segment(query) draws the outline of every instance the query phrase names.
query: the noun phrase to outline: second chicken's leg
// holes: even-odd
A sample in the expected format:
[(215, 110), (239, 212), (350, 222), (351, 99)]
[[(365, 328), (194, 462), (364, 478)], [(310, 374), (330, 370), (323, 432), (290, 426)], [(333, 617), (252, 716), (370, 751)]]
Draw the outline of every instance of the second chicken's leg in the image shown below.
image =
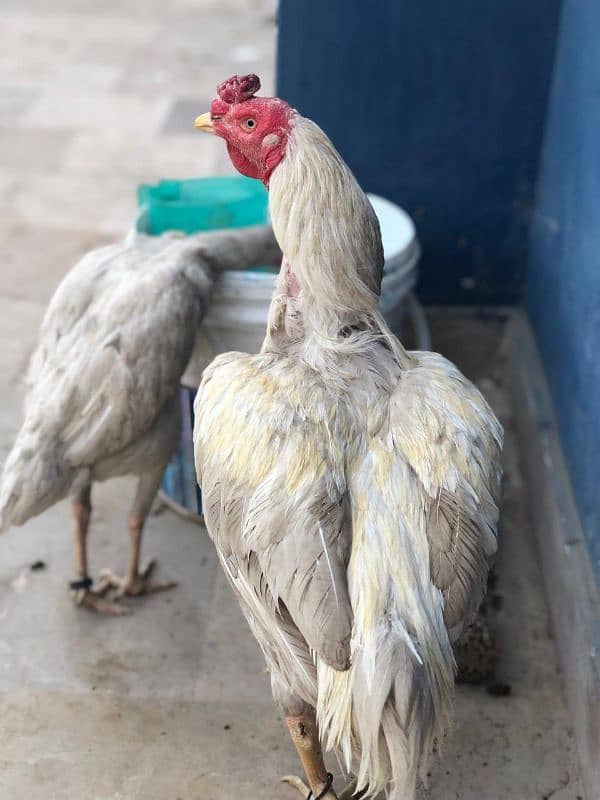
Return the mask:
[(176, 586), (176, 582), (168, 581), (150, 581), (151, 574), (155, 566), (155, 560), (150, 560), (140, 570), (141, 545), (144, 525), (160, 484), (164, 470), (164, 464), (160, 467), (142, 475), (139, 481), (136, 494), (128, 521), (131, 545), (130, 566), (126, 577), (119, 576), (109, 569), (102, 570), (101, 577), (103, 584), (116, 589), (116, 597), (130, 596), (135, 597), (167, 590)]
[(104, 595), (108, 589), (109, 585), (103, 585), (96, 590), (93, 589), (93, 582), (88, 573), (87, 544), (87, 537), (91, 514), (91, 484), (88, 484), (73, 497), (72, 506), (75, 523), (75, 540), (77, 579), (70, 583), (76, 605), (89, 608), (99, 612), (118, 616), (129, 612), (124, 606), (105, 599)]

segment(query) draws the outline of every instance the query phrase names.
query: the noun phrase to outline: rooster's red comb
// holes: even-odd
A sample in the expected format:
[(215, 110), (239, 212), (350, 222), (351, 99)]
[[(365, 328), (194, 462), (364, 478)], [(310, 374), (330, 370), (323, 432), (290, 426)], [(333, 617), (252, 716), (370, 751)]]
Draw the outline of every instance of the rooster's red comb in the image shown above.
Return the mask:
[(235, 75), (230, 78), (219, 85), (217, 89), (218, 96), (225, 102), (230, 105), (240, 103), (250, 99), (259, 91), (261, 85), (259, 77), (254, 74), (242, 75), (244, 76)]

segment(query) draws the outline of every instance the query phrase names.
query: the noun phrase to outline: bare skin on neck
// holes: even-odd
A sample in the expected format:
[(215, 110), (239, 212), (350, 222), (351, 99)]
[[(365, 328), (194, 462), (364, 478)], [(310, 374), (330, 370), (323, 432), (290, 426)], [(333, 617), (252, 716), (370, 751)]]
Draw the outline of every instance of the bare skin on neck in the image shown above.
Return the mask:
[(288, 262), (285, 262), (285, 272), (287, 284), (288, 291), (287, 293), (289, 297), (295, 298), (299, 296), (301, 288), (296, 275), (293, 270), (291, 266)]
[(263, 343), (262, 351), (283, 353), (289, 351), (290, 347), (304, 337), (304, 325), (302, 315), (302, 288), (295, 273), (288, 261), (284, 258), (281, 265), (280, 272), (277, 279), (275, 292), (270, 307), (266, 337)]

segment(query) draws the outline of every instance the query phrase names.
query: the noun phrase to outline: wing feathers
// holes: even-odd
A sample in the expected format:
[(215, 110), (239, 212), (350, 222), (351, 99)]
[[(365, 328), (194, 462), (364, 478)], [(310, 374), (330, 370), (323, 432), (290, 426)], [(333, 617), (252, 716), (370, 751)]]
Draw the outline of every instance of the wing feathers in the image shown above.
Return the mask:
[(480, 392), (446, 359), (434, 353), (418, 353), (417, 368), (405, 374), (392, 401), (391, 414), (393, 439), (397, 451), (404, 456), (420, 483), (425, 510), (425, 530), (429, 546), (431, 580), (442, 593), (445, 601), (444, 618), (453, 639), (469, 623), (483, 596), (487, 573), (497, 548), (496, 529), (498, 516), (497, 501), (499, 490), (502, 429)]
[(255, 556), (276, 602), (285, 608), (308, 651), (312, 650), (337, 670), (349, 667), (352, 616), (347, 589), (346, 568), (352, 538), (343, 490), (343, 472), (331, 457), (332, 436), (328, 428), (329, 405), (316, 403), (313, 412), (292, 407), (270, 371), (274, 361), (268, 356), (246, 357), (238, 353), (219, 357), (205, 373), (196, 403), (195, 451), (207, 506), (206, 523), (219, 549)]
[(469, 498), (458, 496), (442, 489), (435, 501), (431, 503), (427, 516), (427, 533), (429, 541), (431, 578), (436, 586), (442, 591), (445, 601), (444, 617), (448, 628), (453, 629), (464, 620), (468, 620), (476, 610), (483, 595), (489, 565), (485, 545), (489, 535), (484, 528), (485, 524)]

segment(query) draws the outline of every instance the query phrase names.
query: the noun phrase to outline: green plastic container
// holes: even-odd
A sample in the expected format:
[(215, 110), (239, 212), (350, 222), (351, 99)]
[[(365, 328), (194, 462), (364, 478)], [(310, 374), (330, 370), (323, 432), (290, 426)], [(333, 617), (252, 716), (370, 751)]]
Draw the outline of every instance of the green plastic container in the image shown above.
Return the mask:
[(141, 233), (157, 235), (170, 230), (178, 230), (188, 234), (200, 231), (224, 228), (234, 228), (262, 224), (268, 222), (268, 194), (260, 182), (241, 176), (225, 176), (184, 180), (164, 180), (155, 185), (143, 185), (138, 188), (138, 203), (140, 210), (136, 228)]

